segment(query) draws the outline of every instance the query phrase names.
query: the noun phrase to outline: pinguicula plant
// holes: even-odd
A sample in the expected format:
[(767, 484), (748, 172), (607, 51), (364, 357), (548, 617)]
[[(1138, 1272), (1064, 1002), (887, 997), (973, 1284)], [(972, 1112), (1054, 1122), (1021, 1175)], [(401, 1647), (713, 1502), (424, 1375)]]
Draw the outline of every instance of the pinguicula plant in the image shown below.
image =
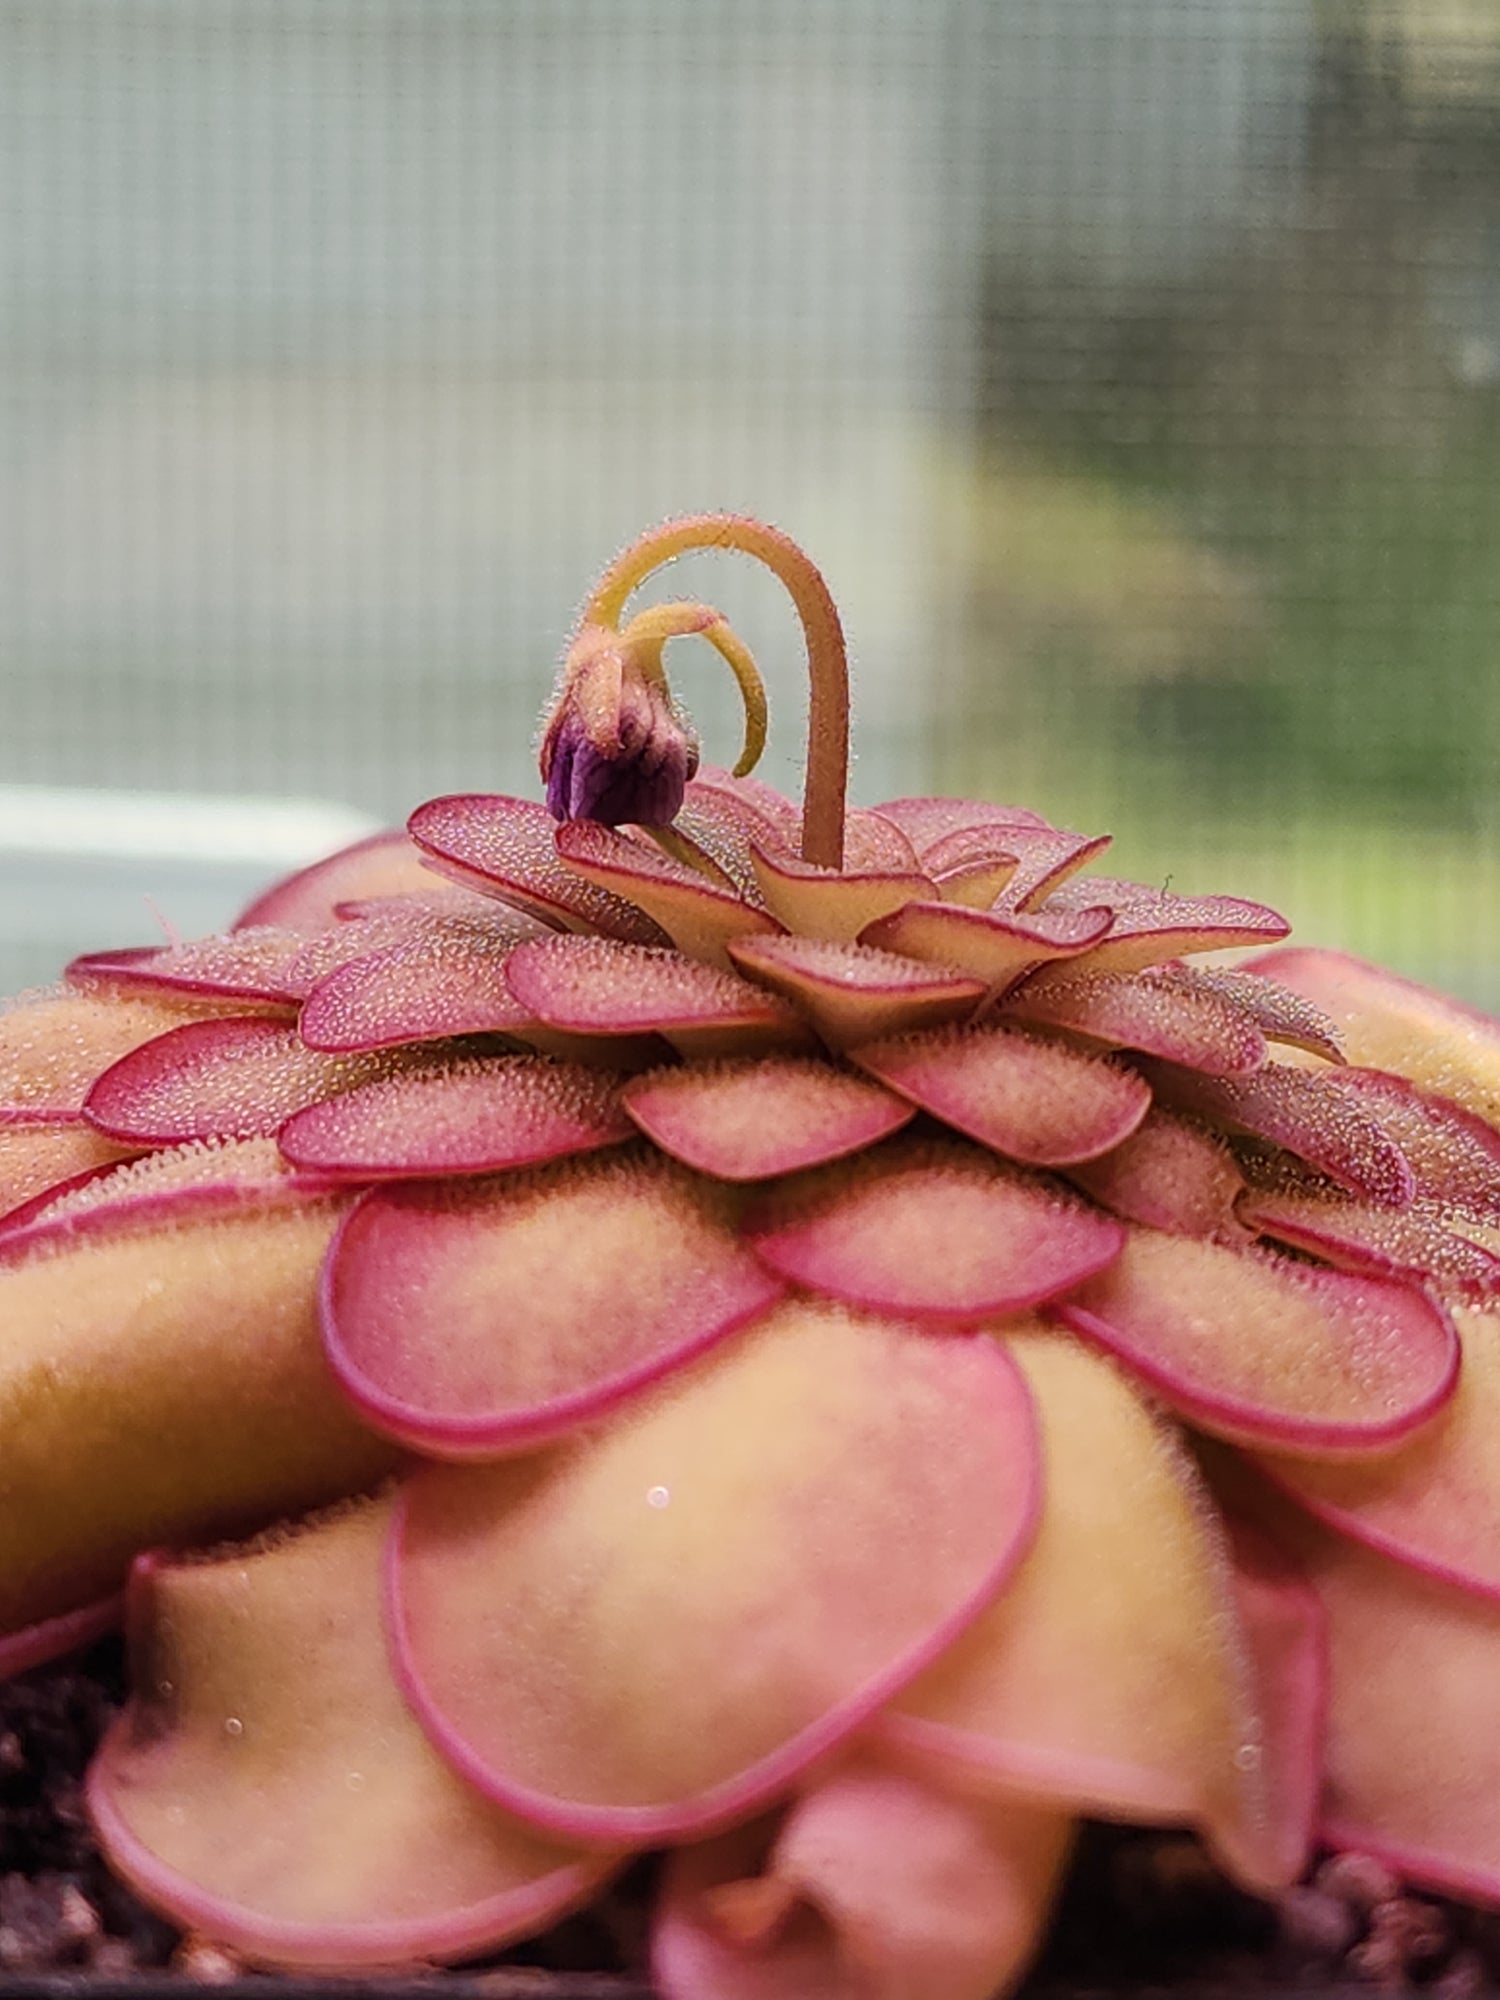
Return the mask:
[[(1080, 1816), (1192, 1826), (1238, 1882), (1267, 1893), (1299, 1876), (1314, 1841), (1372, 1850), (1420, 1885), (1500, 1901), (1500, 1025), (1337, 952), (1273, 947), (1287, 926), (1256, 902), (1175, 894), (1096, 872), (1105, 845), (1015, 807), (922, 796), (846, 810), (847, 681), (839, 616), (812, 563), (773, 528), (716, 515), (667, 524), (612, 564), (585, 608), (542, 739), (546, 800), (457, 795), (269, 891), (225, 937), (88, 956), (0, 1020), (0, 1668), (30, 1666), (125, 1618), (134, 1690), (93, 1762), (88, 1803), (109, 1863), (174, 1921), (267, 1967), (390, 1967), (470, 1957), (550, 1925), (642, 1850), (662, 1850), (652, 1967), (668, 2000), (980, 2000), (1015, 1983), (1042, 1936)], [(700, 547), (748, 552), (786, 583), (804, 627), (813, 698), (801, 806), (748, 775), (766, 728), (755, 663), (720, 614), (697, 603), (624, 610), (650, 571)], [(703, 766), (663, 671), (668, 641), (705, 638), (739, 677), (748, 723), (739, 773)]]

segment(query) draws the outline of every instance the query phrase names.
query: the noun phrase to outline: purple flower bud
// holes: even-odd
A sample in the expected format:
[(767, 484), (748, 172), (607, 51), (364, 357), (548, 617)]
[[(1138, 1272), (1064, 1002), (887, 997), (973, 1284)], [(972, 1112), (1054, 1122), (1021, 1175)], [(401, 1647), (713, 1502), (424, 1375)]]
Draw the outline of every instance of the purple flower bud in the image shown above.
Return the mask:
[(698, 767), (698, 746), (661, 686), (645, 678), (626, 647), (592, 651), (569, 664), (555, 708), (545, 729), (540, 758), (548, 808), (557, 820), (591, 819), (606, 824), (668, 825), (682, 806), (686, 784)]

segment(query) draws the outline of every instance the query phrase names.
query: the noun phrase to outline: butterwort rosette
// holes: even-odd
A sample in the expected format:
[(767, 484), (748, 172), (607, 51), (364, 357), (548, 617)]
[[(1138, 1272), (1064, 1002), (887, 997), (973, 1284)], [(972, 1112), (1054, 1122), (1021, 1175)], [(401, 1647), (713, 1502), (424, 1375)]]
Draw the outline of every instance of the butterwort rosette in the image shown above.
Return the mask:
[[(459, 794), (271, 889), (221, 938), (92, 954), (0, 1018), (0, 1669), (30, 1667), (124, 1618), (134, 1691), (93, 1761), (88, 1806), (111, 1866), (172, 1920), (267, 1967), (385, 1967), (468, 1959), (548, 1927), (643, 1851), (662, 1852), (651, 1957), (665, 2000), (982, 2000), (1015, 1984), (1039, 1944), (1083, 1817), (1193, 1827), (1236, 1882), (1268, 1897), (1298, 1878), (1316, 1841), (1373, 1851), (1418, 1885), (1500, 1898), (1500, 1026), (1340, 953), (1285, 947), (1277, 913), (1231, 894), (1174, 894), (1103, 871), (1106, 844), (1022, 807), (920, 796), (849, 810), (843, 632), (820, 574), (784, 535), (738, 516), (670, 522), (613, 563), (586, 606), (541, 750), (549, 800)], [(806, 793), (794, 802), (750, 776), (766, 721), (755, 663), (719, 613), (695, 603), (624, 609), (659, 563), (698, 547), (746, 551), (784, 580), (804, 628), (811, 678)], [(664, 679), (665, 646), (700, 636), (737, 674), (748, 718), (739, 770), (702, 767)]]

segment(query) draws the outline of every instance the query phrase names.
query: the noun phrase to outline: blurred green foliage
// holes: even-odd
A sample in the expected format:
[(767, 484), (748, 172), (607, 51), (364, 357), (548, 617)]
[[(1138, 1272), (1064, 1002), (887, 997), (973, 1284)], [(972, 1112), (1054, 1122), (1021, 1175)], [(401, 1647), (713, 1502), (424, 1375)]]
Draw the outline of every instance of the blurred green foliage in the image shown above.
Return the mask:
[(966, 789), (1023, 796), (1076, 825), (1112, 824), (1128, 836), (1119, 865), (1141, 875), (1213, 861), (1237, 887), (1288, 903), (1298, 924), (1500, 1004), (1500, 125), (1500, 17), (1437, 38), (1437, 17), (1372, 2), (1324, 7), (1312, 65), (1305, 146), (1287, 199), (1197, 268), (1104, 278), (1087, 259), (996, 258), (989, 273), (984, 464), (967, 502), (968, 716), (943, 741), (945, 776)]

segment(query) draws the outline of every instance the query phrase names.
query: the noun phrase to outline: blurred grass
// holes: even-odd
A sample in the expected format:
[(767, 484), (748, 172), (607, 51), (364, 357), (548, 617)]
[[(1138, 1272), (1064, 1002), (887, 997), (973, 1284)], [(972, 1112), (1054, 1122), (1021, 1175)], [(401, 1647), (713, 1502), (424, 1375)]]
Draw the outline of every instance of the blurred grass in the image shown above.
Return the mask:
[(1467, 421), (1424, 455), (1355, 442), (1318, 477), (1292, 477), (1285, 452), (1223, 464), (1140, 451), (1049, 456), (999, 449), (973, 479), (945, 482), (945, 531), (958, 542), (972, 653), (963, 715), (940, 736), (944, 788), (1031, 804), (1067, 825), (1115, 830), (1119, 872), (1187, 889), (1248, 894), (1281, 908), (1303, 939), (1352, 949), (1500, 1012), (1500, 396), (1467, 397)]

